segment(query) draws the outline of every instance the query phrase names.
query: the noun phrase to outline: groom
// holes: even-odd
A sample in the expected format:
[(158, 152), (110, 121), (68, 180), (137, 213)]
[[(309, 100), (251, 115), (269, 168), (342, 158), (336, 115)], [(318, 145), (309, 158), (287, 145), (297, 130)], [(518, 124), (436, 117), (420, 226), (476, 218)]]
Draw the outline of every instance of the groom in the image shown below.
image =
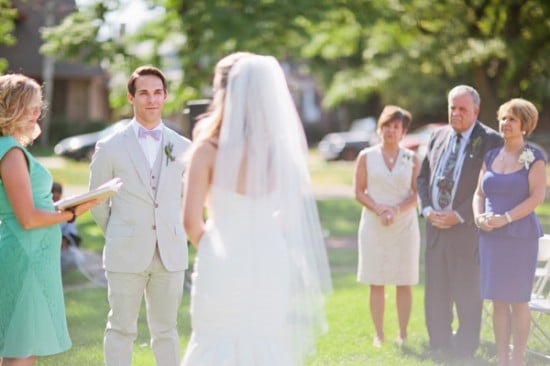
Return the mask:
[(104, 338), (104, 354), (106, 366), (131, 366), (133, 343), (137, 335), (137, 321), (143, 295), (145, 294), (148, 324), (151, 337), (151, 346), (158, 366), (179, 366), (179, 339), (177, 331), (177, 313), (181, 300), (184, 283), (184, 272), (188, 264), (187, 241), (182, 224), (182, 206), (184, 163), (184, 154), (191, 142), (162, 124), (161, 114), (167, 95), (165, 75), (158, 69), (150, 66), (143, 66), (135, 69), (128, 82), (128, 100), (133, 106), (134, 118), (124, 129), (98, 142), (91, 164), (90, 190), (115, 177), (121, 177), (123, 184), (119, 192), (108, 201), (95, 207), (91, 213), (106, 237), (103, 257), (108, 283), (108, 299), (110, 307)]

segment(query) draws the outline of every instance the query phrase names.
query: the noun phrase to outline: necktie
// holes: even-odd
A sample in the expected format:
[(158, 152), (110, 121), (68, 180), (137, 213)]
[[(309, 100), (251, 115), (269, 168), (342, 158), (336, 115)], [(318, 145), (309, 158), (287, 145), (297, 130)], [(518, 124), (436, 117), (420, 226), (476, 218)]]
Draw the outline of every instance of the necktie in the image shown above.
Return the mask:
[(440, 208), (445, 209), (451, 202), (452, 196), (452, 192), (454, 185), (454, 172), (458, 156), (460, 149), (461, 134), (457, 134), (453, 144), (452, 148), (442, 172), (441, 178), (437, 182), (439, 190), (438, 195), (438, 201)]
[(140, 126), (138, 132), (138, 137), (141, 138), (146, 138), (146, 136), (150, 136), (151, 137), (157, 141), (159, 141), (161, 136), (161, 132), (160, 129), (150, 130), (148, 130)]

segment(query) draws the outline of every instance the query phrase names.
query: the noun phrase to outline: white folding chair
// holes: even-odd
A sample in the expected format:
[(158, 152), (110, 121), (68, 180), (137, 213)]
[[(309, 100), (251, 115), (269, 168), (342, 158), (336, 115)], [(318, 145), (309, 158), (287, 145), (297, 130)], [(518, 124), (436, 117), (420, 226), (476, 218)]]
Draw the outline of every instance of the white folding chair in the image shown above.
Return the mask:
[(536, 271), (532, 297), (529, 305), (531, 312), (531, 323), (530, 338), (536, 342), (530, 341), (529, 350), (550, 360), (550, 316), (550, 290), (546, 288), (549, 282), (550, 276), (550, 235), (545, 235), (539, 239), (539, 251), (538, 260), (541, 264)]
[(546, 293), (546, 287), (549, 282), (550, 276), (550, 234), (546, 234), (539, 239), (538, 262), (539, 264), (536, 270), (535, 275), (535, 280), (532, 295), (532, 299), (544, 298)]
[(531, 323), (529, 349), (533, 352), (544, 357), (550, 361), (550, 293), (548, 293), (546, 298), (532, 299), (529, 303), (529, 307), (531, 311)]

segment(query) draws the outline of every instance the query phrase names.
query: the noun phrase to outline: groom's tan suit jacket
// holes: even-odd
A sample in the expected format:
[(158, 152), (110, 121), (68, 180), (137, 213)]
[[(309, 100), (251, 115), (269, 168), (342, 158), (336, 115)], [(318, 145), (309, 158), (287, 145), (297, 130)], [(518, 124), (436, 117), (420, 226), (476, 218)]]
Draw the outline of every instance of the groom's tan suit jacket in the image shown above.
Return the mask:
[[(188, 263), (187, 240), (183, 227), (182, 212), (183, 182), (185, 151), (190, 145), (190, 141), (163, 125), (161, 149), (158, 156), (161, 160), (159, 174), (152, 181), (152, 171), (130, 123), (124, 129), (105, 139), (98, 142), (91, 165), (90, 188), (94, 188), (116, 176), (122, 179), (123, 184), (118, 193), (105, 202), (92, 209), (92, 215), (106, 237), (103, 255), (103, 264), (106, 271), (117, 272), (138, 273), (144, 271), (151, 262), (157, 245), (162, 262), (168, 271), (181, 271), (186, 269)], [(176, 157), (172, 162), (169, 156)]]

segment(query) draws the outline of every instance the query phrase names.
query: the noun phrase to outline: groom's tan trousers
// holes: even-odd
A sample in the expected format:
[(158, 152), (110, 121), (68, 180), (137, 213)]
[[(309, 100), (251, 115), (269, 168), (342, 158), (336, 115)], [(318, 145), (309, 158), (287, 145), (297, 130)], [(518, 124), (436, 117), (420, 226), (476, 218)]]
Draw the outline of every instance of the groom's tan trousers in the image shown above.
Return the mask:
[(144, 272), (136, 273), (106, 272), (109, 286), (108, 293), (108, 298), (111, 309), (106, 327), (104, 340), (105, 366), (131, 366), (133, 345), (137, 335), (137, 321), (143, 295), (145, 295), (147, 319), (151, 340), (151, 347), (154, 354), (157, 366), (179, 366), (180, 361), (179, 340), (177, 329), (177, 316), (182, 297), (184, 282), (184, 271), (169, 272), (164, 267), (156, 250), (151, 263)]

